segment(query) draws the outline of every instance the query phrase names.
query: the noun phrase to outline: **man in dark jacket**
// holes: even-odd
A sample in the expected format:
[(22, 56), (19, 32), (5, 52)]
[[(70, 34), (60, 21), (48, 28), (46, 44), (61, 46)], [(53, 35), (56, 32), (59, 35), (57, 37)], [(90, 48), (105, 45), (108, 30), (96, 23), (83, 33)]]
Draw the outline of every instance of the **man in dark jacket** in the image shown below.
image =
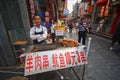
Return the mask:
[(120, 23), (119, 23), (114, 34), (113, 33), (112, 41), (110, 49), (111, 50), (115, 49), (113, 48), (115, 47), (113, 47), (115, 42), (118, 41), (119, 46), (120, 44)]

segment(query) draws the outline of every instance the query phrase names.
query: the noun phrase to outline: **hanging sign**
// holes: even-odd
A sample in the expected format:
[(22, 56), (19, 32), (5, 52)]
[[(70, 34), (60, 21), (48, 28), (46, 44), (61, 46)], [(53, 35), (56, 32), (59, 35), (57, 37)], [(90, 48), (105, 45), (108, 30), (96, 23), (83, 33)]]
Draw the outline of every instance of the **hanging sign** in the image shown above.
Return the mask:
[(25, 76), (29, 75), (38, 74), (36, 73), (41, 73), (49, 71), (58, 70), (56, 69), (61, 69), (69, 67), (77, 66), (80, 65), (87, 64), (87, 62), (85, 54), (83, 47), (84, 46), (77, 46), (79, 47), (65, 48), (64, 49), (62, 48), (63, 49), (53, 50), (47, 51), (35, 52), (27, 54), (26, 53), (25, 66)]
[(63, 14), (65, 16), (67, 16), (69, 12), (69, 10), (68, 9), (64, 9)]
[(63, 36), (64, 35), (64, 31), (62, 30), (56, 30), (55, 32), (56, 36)]

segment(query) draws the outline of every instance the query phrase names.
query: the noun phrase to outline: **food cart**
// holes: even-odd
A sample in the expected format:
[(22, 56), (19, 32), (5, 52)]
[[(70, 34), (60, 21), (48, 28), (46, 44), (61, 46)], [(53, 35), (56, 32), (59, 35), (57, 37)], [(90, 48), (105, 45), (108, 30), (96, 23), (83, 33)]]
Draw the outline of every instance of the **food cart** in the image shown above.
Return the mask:
[[(23, 54), (20, 56), (22, 57), (26, 58), (25, 59), (24, 76), (29, 76), (30, 80), (36, 79), (35, 77), (36, 77), (35, 75), (39, 75), (38, 74), (51, 71), (57, 72), (55, 71), (66, 68), (72, 68), (74, 70), (72, 67), (76, 66), (81, 65), (87, 64), (87, 60), (85, 55), (84, 46), (79, 44), (78, 45), (74, 43), (75, 41), (67, 39), (62, 39), (62, 42), (61, 40), (59, 41), (60, 43), (59, 45), (54, 44), (38, 45), (33, 45), (29, 46), (28, 50)], [(31, 75), (34, 75), (34, 76), (34, 79), (33, 76)], [(71, 43), (72, 45), (69, 44)], [(57, 73), (59, 73), (58, 71)]]
[[(56, 34), (57, 38), (56, 43), (58, 44), (51, 44), (39, 45), (41, 44), (35, 45), (29, 45), (29, 46), (25, 52), (21, 55), (20, 56), (21, 60), (23, 61), (23, 65), (22, 66), (24, 69), (24, 76), (29, 78), (29, 80), (35, 80), (39, 77), (36, 76), (39, 75), (46, 73), (45, 72), (49, 73), (48, 72), (52, 71), (56, 73), (57, 74), (61, 74), (57, 71), (59, 70), (67, 68), (71, 68), (73, 71), (75, 75), (78, 79), (79, 80), (80, 80), (79, 76), (76, 73), (73, 67), (75, 66), (79, 66), (82, 65), (87, 64), (87, 58), (84, 50), (84, 46), (80, 44), (76, 41), (72, 39), (63, 39), (64, 37), (65, 29), (65, 27), (63, 26), (56, 26), (55, 29)], [(64, 77), (60, 75), (60, 79), (63, 80), (64, 78)], [(87, 46), (88, 48), (86, 49), (88, 53), (89, 49), (88, 51), (89, 46)], [(62, 36), (63, 38), (61, 38)], [(88, 55), (87, 53), (87, 57)]]
[[(73, 67), (75, 66), (79, 66), (82, 65), (87, 64), (87, 60), (84, 49), (84, 46), (80, 44), (76, 41), (72, 39), (66, 39), (60, 38), (64, 36), (65, 31), (65, 27), (63, 26), (56, 26), (55, 28), (55, 32), (57, 37), (56, 43), (58, 44), (46, 44), (44, 45), (40, 44), (34, 45), (30, 45), (26, 51), (26, 52), (23, 53), (20, 57), (24, 59), (23, 62), (26, 65), (22, 65), (24, 66), (24, 76), (29, 77), (29, 80), (36, 80), (38, 78), (37, 75), (40, 75), (46, 72), (48, 72), (52, 71), (56, 73), (57, 74), (61, 74), (56, 70), (60, 70), (66, 68), (71, 68), (73, 71), (76, 77), (80, 80), (79, 76), (76, 73)], [(60, 75), (60, 78), (61, 80), (65, 78), (64, 77)]]
[[(80, 79), (76, 71), (75, 69), (74, 71), (74, 67), (77, 66), (83, 65), (83, 67), (84, 67), (82, 71), (80, 71), (84, 74), (80, 77), (84, 78), (85, 66), (86, 63), (87, 65), (87, 58), (89, 50), (90, 44), (91, 39), (89, 39), (87, 46), (86, 52), (84, 49), (84, 46), (79, 44), (80, 45), (76, 45), (75, 41), (67, 39), (64, 39), (60, 40), (60, 42), (61, 45), (52, 44), (40, 45), (30, 45), (26, 51), (27, 52), (23, 53), (20, 57), (24, 60), (22, 60), (24, 64), (19, 67), (24, 69), (23, 74), (24, 72), (24, 77), (22, 78), (28, 78), (26, 77), (30, 78), (27, 80), (39, 80), (39, 77), (36, 75), (43, 75), (41, 74), (52, 72), (59, 75), (58, 79), (59, 77), (62, 80), (64, 79), (64, 75), (63, 77), (62, 75), (59, 71), (64, 69), (67, 68), (71, 70), (72, 70), (72, 71), (78, 79), (78, 80), (82, 80), (84, 79)], [(73, 44), (71, 45), (67, 44), (69, 43)], [(9, 80), (12, 80), (14, 77), (11, 79)], [(19, 72), (18, 74), (20, 74)], [(17, 77), (19, 77), (18, 75)], [(43, 78), (42, 80), (44, 80)], [(41, 80), (41, 77), (40, 78)]]

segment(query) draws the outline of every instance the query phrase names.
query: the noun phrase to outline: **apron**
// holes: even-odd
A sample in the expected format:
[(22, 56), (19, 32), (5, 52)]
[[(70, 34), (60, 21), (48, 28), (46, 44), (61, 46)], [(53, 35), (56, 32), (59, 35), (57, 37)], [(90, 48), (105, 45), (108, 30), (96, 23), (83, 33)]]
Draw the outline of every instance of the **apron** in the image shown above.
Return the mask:
[[(36, 44), (41, 44), (45, 42), (45, 40), (38, 42), (36, 38), (34, 41), (33, 39), (33, 43)], [(42, 30), (41, 32), (36, 32), (36, 27), (35, 29), (35, 35), (39, 34), (43, 34), (43, 27)]]

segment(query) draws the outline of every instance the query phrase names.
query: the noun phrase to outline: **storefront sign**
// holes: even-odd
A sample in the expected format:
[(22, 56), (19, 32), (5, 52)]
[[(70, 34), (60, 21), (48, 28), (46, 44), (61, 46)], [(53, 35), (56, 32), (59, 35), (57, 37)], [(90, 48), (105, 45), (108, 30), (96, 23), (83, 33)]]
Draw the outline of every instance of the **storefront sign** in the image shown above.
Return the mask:
[(26, 54), (25, 67), (25, 76), (30, 75), (31, 75), (44, 72), (51, 71), (55, 70), (60, 69), (71, 67), (80, 65), (87, 64), (87, 62), (83, 47), (81, 46), (77, 47), (67, 48), (62, 49), (64, 48), (61, 49), (48, 51), (35, 52), (33, 53)]

